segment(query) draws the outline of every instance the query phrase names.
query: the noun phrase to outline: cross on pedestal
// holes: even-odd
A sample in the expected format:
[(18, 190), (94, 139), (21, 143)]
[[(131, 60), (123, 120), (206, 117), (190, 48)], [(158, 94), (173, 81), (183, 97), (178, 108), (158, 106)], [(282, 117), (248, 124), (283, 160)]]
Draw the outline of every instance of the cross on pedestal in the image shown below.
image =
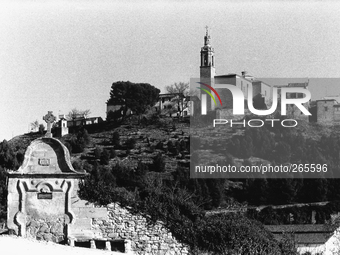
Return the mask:
[(47, 124), (47, 131), (45, 137), (47, 137), (52, 138), (51, 127), (52, 129), (52, 124), (53, 124), (55, 120), (56, 122), (56, 118), (52, 113), (52, 111), (48, 111), (48, 115), (47, 113), (43, 118), (43, 119)]

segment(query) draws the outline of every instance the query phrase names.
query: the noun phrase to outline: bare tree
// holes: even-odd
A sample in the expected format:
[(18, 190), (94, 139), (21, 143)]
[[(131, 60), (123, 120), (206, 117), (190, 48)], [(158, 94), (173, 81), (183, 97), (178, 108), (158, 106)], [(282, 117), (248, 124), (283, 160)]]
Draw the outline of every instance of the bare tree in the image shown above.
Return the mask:
[(91, 113), (89, 109), (85, 110), (78, 110), (77, 108), (73, 108), (67, 115), (68, 116), (66, 116), (68, 120), (73, 120), (80, 117), (88, 118)]
[(31, 126), (31, 131), (35, 131), (34, 132), (38, 131), (39, 125), (39, 123), (37, 119), (36, 121), (35, 121), (30, 124)]
[(179, 113), (180, 113), (180, 116), (182, 116), (182, 114), (184, 106), (184, 100), (185, 96), (189, 93), (189, 83), (179, 82), (180, 83), (175, 83), (166, 87), (167, 92), (169, 93), (178, 94), (171, 100), (177, 104)]
[(166, 87), (167, 92), (172, 93), (180, 93), (184, 95), (187, 90), (188, 92), (189, 87), (189, 83), (179, 82), (180, 83), (175, 83), (171, 85), (167, 86)]

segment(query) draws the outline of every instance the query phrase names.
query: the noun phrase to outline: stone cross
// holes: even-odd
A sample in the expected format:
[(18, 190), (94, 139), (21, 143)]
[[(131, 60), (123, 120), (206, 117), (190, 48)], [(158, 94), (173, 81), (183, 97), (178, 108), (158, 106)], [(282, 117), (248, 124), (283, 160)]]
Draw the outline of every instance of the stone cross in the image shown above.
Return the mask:
[(52, 137), (51, 128), (53, 123), (54, 123), (55, 120), (56, 122), (56, 117), (51, 113), (53, 113), (52, 111), (48, 111), (48, 115), (47, 113), (43, 118), (43, 119), (47, 124), (47, 131), (45, 137), (53, 138)]

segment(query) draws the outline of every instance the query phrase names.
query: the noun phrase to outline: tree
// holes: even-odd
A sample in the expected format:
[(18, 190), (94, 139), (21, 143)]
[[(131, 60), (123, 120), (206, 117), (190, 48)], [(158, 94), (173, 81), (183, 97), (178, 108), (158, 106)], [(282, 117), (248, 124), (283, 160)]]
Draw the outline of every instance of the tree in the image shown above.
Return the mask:
[(114, 146), (118, 148), (120, 145), (120, 137), (119, 132), (115, 131), (114, 131), (112, 135), (111, 141)]
[(179, 82), (180, 83), (175, 83), (171, 85), (167, 86), (166, 87), (167, 92), (170, 93), (179, 93), (183, 95), (187, 95), (186, 94), (188, 91), (189, 87), (189, 83)]
[(101, 154), (100, 159), (100, 163), (103, 165), (108, 165), (110, 160), (110, 154), (108, 150), (106, 149), (104, 149)]
[(69, 120), (73, 120), (81, 116), (85, 118), (88, 118), (91, 113), (89, 109), (85, 110), (78, 110), (77, 108), (73, 108), (67, 115), (66, 118)]
[(39, 123), (37, 119), (36, 121), (35, 121), (30, 124), (31, 126), (31, 131), (35, 132), (38, 131), (39, 125)]
[(123, 117), (125, 117), (128, 110), (130, 110), (138, 115), (144, 113), (148, 107), (154, 106), (158, 99), (159, 94), (160, 90), (149, 84), (145, 83), (133, 83), (128, 81), (124, 82), (125, 81), (120, 81), (112, 84), (110, 93), (110, 97), (107, 103), (110, 104), (120, 106), (123, 111)]
[(188, 95), (189, 93), (189, 83), (179, 82), (180, 83), (175, 83), (166, 87), (167, 93), (178, 94), (171, 100), (177, 104), (177, 107), (181, 117), (184, 106), (184, 97)]
[(71, 145), (72, 151), (72, 153), (78, 153), (83, 152), (85, 147), (91, 142), (91, 139), (89, 135), (88, 134), (87, 130), (82, 127), (78, 129), (76, 134), (73, 134), (69, 141), (67, 142)]
[(42, 134), (43, 134), (44, 130), (45, 130), (45, 126), (42, 124), (40, 124), (39, 127), (39, 133)]

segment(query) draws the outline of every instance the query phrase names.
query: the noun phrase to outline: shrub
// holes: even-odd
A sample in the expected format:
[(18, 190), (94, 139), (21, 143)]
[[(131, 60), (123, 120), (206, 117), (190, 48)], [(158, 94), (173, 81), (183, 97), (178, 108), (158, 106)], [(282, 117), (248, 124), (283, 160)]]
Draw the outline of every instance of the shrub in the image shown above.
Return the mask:
[(85, 161), (83, 164), (83, 170), (84, 170), (89, 173), (92, 172), (93, 166), (87, 162)]
[(69, 142), (65, 142), (64, 144), (66, 148), (67, 148), (70, 153), (72, 152), (72, 147), (70, 143)]
[(110, 157), (111, 159), (116, 157), (117, 155), (115, 149), (112, 148), (110, 151)]
[(100, 147), (96, 147), (94, 151), (94, 155), (96, 159), (100, 159), (100, 158), (102, 154), (102, 149)]
[(82, 170), (83, 166), (82, 162), (78, 160), (77, 160), (73, 162), (72, 161), (72, 165), (75, 170)]
[(116, 131), (114, 131), (112, 135), (111, 141), (112, 143), (115, 147), (119, 147), (120, 145), (120, 136), (118, 132)]
[(42, 124), (40, 124), (38, 130), (38, 132), (42, 135), (43, 134), (45, 130), (45, 126)]
[(133, 138), (128, 138), (125, 143), (125, 147), (128, 149), (133, 149), (135, 148), (136, 140)]
[(110, 152), (109, 154), (108, 150), (104, 149), (101, 154), (100, 159), (100, 163), (104, 165), (105, 165), (109, 164), (110, 156)]
[(163, 150), (163, 142), (160, 141), (156, 144), (155, 149)]
[(165, 172), (165, 163), (164, 158), (161, 153), (159, 153), (153, 158), (153, 162), (149, 167), (150, 171), (159, 172)]
[(68, 142), (71, 146), (72, 150), (72, 153), (78, 153), (83, 152), (85, 147), (90, 143), (90, 137), (87, 131), (87, 130), (82, 127), (80, 127), (76, 133), (72, 135), (72, 136)]
[(119, 110), (113, 111), (109, 111), (107, 118), (108, 121), (112, 121), (116, 122), (122, 119), (121, 109)]

